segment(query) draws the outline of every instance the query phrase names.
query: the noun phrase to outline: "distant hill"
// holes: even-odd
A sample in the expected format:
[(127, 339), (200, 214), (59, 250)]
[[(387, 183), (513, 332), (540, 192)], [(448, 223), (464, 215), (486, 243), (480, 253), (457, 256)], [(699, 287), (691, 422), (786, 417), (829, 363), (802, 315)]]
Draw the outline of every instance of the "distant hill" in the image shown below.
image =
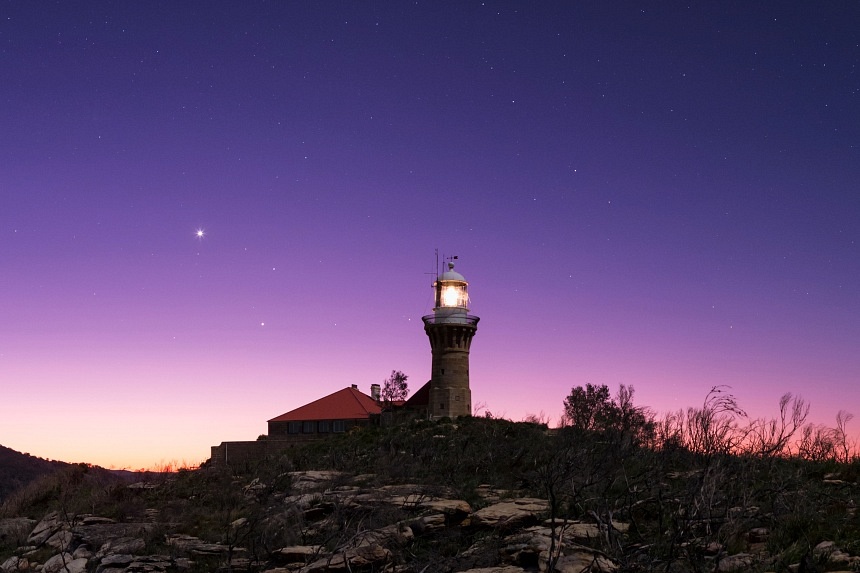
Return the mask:
[(0, 445), (0, 503), (10, 494), (39, 477), (56, 471), (69, 465), (63, 462), (48, 460), (22, 453)]

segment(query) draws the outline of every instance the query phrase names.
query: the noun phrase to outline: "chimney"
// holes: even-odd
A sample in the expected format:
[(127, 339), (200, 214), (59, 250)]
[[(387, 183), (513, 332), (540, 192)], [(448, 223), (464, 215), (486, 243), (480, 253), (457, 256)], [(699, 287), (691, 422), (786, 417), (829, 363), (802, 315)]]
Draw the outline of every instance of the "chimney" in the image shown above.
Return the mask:
[(370, 388), (371, 396), (374, 400), (379, 401), (380, 399), (380, 385), (378, 384), (372, 384)]
[(351, 385), (352, 389), (356, 389), (357, 391), (358, 387), (357, 384), (353, 384)]

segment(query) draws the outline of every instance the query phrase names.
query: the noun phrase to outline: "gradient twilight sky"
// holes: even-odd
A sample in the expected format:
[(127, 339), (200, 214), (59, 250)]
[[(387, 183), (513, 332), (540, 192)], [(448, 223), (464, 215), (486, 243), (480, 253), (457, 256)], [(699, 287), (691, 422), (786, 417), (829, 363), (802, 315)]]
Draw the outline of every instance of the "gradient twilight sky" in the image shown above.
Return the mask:
[(504, 1), (274, 2), (179, 1), (1, 2), (0, 14), (0, 445), (50, 458), (137, 469), (166, 461), (200, 462), (220, 441), (253, 439), (266, 431), (266, 420), (353, 383), (365, 392), (399, 368), (416, 390), (430, 376), (430, 349), (419, 317), (432, 311), (433, 251), (461, 257), (457, 269), (469, 280), (473, 314), (482, 317), (470, 354), (473, 402), (514, 420), (541, 411), (557, 420), (572, 385), (634, 385), (637, 403), (662, 412), (699, 404), (712, 386), (726, 383), (751, 414), (772, 415), (783, 392), (799, 393), (812, 403), (812, 420), (830, 423), (841, 408), (860, 415), (860, 4), (854, 2), (522, 2)]

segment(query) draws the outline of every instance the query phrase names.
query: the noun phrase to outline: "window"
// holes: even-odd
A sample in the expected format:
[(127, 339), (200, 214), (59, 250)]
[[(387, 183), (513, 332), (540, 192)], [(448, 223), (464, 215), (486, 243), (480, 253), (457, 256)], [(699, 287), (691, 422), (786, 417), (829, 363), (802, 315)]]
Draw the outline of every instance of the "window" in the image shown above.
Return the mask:
[(288, 434), (296, 434), (301, 433), (302, 429), (302, 422), (298, 421), (290, 421), (288, 427)]
[(306, 421), (304, 422), (303, 423), (303, 433), (315, 433), (316, 431), (316, 422), (314, 421)]
[(327, 433), (330, 431), (329, 428), (329, 422), (327, 421), (319, 421), (317, 427), (317, 431), (320, 433)]
[(440, 410), (444, 409), (444, 403), (440, 403), (439, 408)]
[(336, 420), (332, 422), (332, 431), (335, 432), (344, 432), (345, 430), (345, 421), (341, 420)]

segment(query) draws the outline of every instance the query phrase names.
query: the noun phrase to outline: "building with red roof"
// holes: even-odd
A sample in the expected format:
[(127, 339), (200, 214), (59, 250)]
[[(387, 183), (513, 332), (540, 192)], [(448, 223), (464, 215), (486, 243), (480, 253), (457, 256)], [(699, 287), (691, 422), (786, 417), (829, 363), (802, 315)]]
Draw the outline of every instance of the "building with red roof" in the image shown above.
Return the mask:
[(295, 439), (321, 437), (334, 433), (341, 433), (357, 426), (367, 426), (382, 413), (382, 407), (378, 400), (361, 392), (354, 385), (333, 393), (276, 417), (268, 421), (268, 439)]

